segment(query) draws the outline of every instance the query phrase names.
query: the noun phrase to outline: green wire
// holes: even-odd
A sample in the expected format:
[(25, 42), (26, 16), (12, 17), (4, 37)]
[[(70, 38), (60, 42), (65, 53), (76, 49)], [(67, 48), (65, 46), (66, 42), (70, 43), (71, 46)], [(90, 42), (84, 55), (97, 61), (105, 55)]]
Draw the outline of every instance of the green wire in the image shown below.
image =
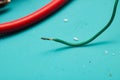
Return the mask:
[(117, 7), (119, 0), (116, 0), (114, 4), (114, 6), (113, 10), (112, 15), (109, 21), (105, 26), (103, 29), (102, 29), (92, 37), (89, 39), (83, 42), (77, 43), (71, 43), (60, 39), (54, 38), (46, 38), (42, 37), (41, 39), (46, 40), (50, 40), (64, 44), (70, 46), (74, 47), (81, 46), (85, 45), (93, 41), (94, 40), (101, 34), (110, 26), (113, 21), (114, 20), (117, 8)]

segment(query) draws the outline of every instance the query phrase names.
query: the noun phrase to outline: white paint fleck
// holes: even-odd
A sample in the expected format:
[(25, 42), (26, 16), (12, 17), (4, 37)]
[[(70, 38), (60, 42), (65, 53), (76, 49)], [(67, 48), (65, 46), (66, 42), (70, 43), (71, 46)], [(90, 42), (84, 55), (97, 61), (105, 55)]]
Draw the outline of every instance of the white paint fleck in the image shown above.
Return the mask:
[(109, 53), (108, 50), (105, 50), (105, 54), (108, 54)]
[(68, 22), (68, 19), (66, 18), (64, 18), (64, 22)]
[(80, 40), (76, 37), (72, 38), (76, 41)]

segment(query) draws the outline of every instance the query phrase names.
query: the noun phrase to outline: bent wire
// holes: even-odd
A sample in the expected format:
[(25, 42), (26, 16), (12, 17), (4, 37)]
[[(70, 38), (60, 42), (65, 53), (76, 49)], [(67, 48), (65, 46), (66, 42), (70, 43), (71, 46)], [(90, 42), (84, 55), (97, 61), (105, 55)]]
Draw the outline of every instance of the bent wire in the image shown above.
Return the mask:
[(40, 9), (35, 12), (33, 12), (33, 13), (28, 15), (24, 17), (13, 21), (0, 24), (0, 34), (4, 34), (9, 33), (16, 31), (17, 31), (31, 25), (43, 19), (55, 11), (61, 7), (70, 0), (50, 0), (52, 1)]
[(117, 8), (117, 7), (119, 0), (115, 0), (114, 6), (113, 9), (112, 15), (109, 21), (104, 27), (105, 28), (103, 28), (97, 33), (92, 37), (89, 39), (83, 42), (77, 43), (71, 43), (60, 39), (54, 38), (46, 38), (42, 37), (41, 39), (46, 40), (50, 40), (61, 43), (66, 45), (76, 47), (74, 46), (78, 47), (76, 46), (82, 46), (87, 44), (93, 41), (94, 40), (101, 34), (110, 26), (113, 21), (114, 20)]

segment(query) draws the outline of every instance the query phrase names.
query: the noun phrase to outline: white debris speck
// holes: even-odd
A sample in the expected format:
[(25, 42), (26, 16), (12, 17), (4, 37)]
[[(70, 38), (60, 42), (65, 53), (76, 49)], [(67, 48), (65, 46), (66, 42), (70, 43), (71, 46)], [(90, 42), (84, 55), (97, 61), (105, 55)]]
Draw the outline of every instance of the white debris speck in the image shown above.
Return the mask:
[(108, 50), (105, 50), (105, 54), (108, 54), (109, 53)]
[(64, 22), (68, 22), (68, 19), (66, 18), (65, 17)]
[(80, 40), (76, 37), (72, 38), (76, 41)]

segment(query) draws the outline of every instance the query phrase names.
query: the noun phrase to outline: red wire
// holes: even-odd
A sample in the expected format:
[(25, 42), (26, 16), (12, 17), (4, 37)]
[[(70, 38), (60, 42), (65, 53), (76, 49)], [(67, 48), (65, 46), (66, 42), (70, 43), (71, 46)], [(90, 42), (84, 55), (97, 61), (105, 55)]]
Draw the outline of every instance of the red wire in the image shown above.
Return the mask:
[(24, 17), (13, 21), (0, 24), (0, 34), (3, 34), (12, 32), (17, 31), (31, 25), (41, 20), (49, 15), (62, 6), (69, 1), (67, 0), (53, 0), (45, 6), (35, 12), (33, 12), (33, 13), (28, 15)]

